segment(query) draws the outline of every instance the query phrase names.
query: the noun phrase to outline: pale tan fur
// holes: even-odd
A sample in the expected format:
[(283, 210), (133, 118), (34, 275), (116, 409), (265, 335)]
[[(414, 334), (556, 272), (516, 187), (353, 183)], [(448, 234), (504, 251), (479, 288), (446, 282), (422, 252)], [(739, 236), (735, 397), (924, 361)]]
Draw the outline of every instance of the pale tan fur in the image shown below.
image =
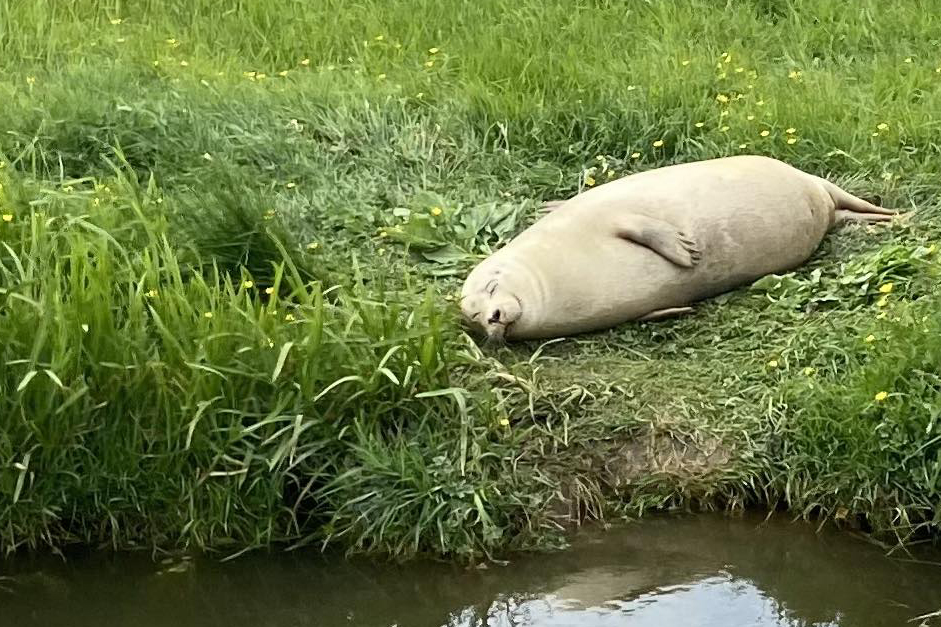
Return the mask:
[(596, 187), (557, 206), (470, 272), (462, 290), (462, 311), (467, 322), (494, 340), (551, 338), (610, 327), (630, 320), (659, 318), (688, 311), (689, 304), (751, 282), (766, 274), (786, 272), (804, 263), (818, 247), (828, 230), (843, 220), (882, 221), (894, 214), (849, 194), (829, 182), (768, 157), (738, 156), (671, 166), (636, 174)]

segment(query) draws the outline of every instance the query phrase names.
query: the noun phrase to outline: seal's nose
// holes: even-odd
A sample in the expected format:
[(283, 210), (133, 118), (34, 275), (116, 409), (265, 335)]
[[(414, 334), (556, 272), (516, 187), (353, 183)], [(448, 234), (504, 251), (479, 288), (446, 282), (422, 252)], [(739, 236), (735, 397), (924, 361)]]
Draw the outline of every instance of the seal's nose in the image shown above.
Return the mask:
[(501, 319), (501, 313), (500, 309), (495, 309), (491, 315), (488, 319), (488, 323), (499, 323)]

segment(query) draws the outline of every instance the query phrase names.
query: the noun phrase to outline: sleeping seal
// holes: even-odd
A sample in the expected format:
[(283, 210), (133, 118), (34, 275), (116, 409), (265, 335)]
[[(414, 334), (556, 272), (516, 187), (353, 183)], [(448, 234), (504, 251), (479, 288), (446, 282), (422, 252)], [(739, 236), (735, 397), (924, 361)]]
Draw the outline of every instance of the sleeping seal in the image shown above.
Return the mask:
[(631, 320), (651, 320), (688, 312), (692, 303), (730, 290), (768, 274), (786, 272), (806, 262), (833, 226), (848, 220), (871, 222), (890, 220), (896, 212), (873, 205), (847, 193), (832, 183), (771, 158), (745, 155), (675, 165), (631, 175), (590, 190), (565, 201), (473, 269), (463, 284), (461, 306), (464, 321), (493, 341), (551, 338), (602, 329)]

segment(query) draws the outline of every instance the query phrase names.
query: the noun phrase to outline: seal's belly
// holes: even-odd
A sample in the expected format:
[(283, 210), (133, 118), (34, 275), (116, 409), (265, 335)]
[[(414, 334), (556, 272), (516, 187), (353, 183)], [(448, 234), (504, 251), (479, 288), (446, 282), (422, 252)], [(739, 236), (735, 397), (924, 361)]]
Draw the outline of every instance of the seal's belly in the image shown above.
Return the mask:
[(832, 201), (824, 191), (804, 188), (785, 195), (773, 194), (768, 198), (753, 197), (749, 203), (730, 202), (725, 211), (713, 210), (691, 215), (684, 226), (701, 243), (702, 261), (692, 274), (690, 288), (699, 299), (710, 296), (753, 281), (768, 274), (788, 271), (804, 263), (819, 246), (831, 224)]

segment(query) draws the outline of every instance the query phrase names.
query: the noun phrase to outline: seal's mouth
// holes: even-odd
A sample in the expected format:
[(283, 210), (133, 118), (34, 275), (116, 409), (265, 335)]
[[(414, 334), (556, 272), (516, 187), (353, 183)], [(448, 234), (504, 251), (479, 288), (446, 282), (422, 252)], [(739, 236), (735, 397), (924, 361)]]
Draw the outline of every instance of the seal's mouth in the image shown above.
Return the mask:
[(487, 327), (486, 332), (485, 344), (489, 346), (503, 346), (506, 342), (506, 332), (513, 323), (511, 322), (506, 324), (500, 323), (493, 323)]

